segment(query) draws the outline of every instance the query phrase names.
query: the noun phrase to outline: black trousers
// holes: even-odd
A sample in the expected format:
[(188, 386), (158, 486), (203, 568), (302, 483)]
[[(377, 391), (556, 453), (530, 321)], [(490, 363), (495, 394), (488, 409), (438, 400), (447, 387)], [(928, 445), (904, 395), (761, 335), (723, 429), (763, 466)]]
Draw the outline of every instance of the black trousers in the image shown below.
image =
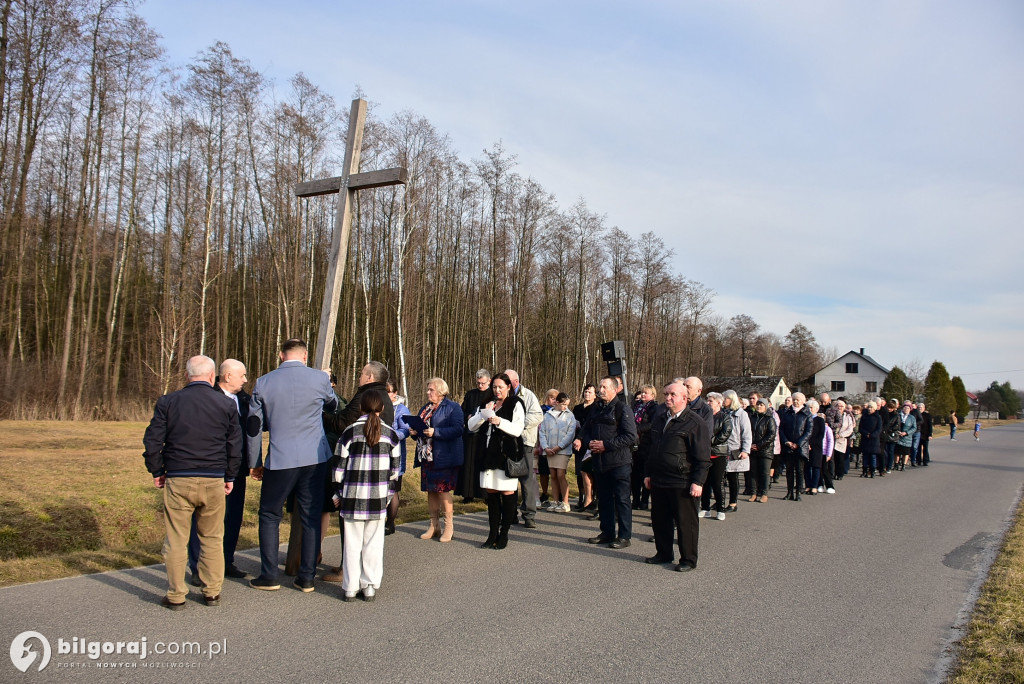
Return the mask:
[(716, 511), (723, 512), (726, 507), (723, 494), (724, 477), (728, 456), (724, 455), (711, 458), (711, 466), (703, 490), (701, 498), (701, 508), (704, 510), (711, 510), (710, 505), (711, 496), (713, 493), (716, 501)]
[(640, 455), (634, 452), (631, 478), (632, 504), (634, 508), (648, 503), (649, 497), (649, 491), (643, 485), (644, 475), (646, 460), (646, 454)]
[(791, 495), (800, 495), (803, 491), (804, 487), (803, 476), (803, 461), (798, 450), (794, 450), (785, 453), (784, 455), (786, 466), (787, 493)]
[(751, 474), (755, 484), (755, 493), (759, 496), (766, 495), (768, 490), (770, 475), (770, 469), (773, 459), (773, 455), (762, 456), (757, 452), (750, 456), (751, 460)]
[(929, 448), (930, 437), (922, 437), (919, 447), (918, 462), (920, 464), (926, 464), (930, 463)]
[(699, 521), (697, 517), (698, 507), (697, 500), (689, 495), (689, 488), (662, 488), (655, 485), (651, 489), (651, 519), (655, 540), (657, 555), (667, 561), (673, 558), (672, 548), (674, 532), (678, 529), (678, 544), (680, 552), (680, 563), (696, 567), (698, 555)]

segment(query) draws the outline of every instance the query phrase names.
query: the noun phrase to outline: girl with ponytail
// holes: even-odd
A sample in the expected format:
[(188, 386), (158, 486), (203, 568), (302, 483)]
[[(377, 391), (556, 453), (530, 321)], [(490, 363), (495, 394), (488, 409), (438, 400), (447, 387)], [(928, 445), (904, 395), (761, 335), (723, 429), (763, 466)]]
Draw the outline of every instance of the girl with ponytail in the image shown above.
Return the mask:
[(385, 520), (388, 504), (394, 493), (394, 483), (399, 477), (401, 440), (392, 428), (381, 421), (380, 414), (389, 399), (376, 389), (363, 393), (360, 399), (360, 418), (343, 432), (336, 449), (339, 462), (332, 475), (337, 491), (334, 498), (344, 529), (343, 564), (343, 600), (352, 601), (360, 591), (365, 601), (373, 601), (382, 579)]

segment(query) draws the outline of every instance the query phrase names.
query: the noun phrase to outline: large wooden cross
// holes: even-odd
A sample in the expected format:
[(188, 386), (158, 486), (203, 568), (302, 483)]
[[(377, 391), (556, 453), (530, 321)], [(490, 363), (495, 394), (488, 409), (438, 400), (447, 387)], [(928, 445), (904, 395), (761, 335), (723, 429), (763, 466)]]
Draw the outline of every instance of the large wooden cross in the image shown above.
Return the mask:
[(356, 191), (360, 190), (407, 183), (408, 171), (403, 167), (359, 173), (359, 165), (367, 103), (364, 99), (354, 99), (351, 106), (343, 171), (344, 175), (297, 184), (295, 190), (296, 197), (313, 197), (327, 194), (340, 193), (337, 205), (327, 278), (324, 291), (319, 332), (314, 358), (314, 368), (325, 369), (329, 367), (333, 346), (337, 317), (352, 226), (352, 211)]

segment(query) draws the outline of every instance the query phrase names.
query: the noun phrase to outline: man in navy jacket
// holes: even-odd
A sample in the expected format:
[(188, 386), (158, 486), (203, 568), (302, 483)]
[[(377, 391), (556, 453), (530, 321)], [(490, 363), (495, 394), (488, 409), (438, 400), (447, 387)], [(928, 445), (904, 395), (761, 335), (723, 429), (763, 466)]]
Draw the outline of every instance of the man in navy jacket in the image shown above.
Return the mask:
[(637, 440), (636, 424), (632, 413), (616, 395), (616, 383), (613, 377), (607, 376), (601, 380), (598, 389), (598, 401), (591, 413), (582, 435), (583, 446), (591, 451), (597, 483), (601, 534), (588, 540), (592, 544), (607, 543), (611, 549), (627, 548), (631, 542), (631, 488), (632, 448)]
[(240, 466), (242, 434), (234, 402), (213, 387), (216, 363), (206, 356), (193, 356), (185, 366), (190, 384), (181, 390), (161, 397), (156, 404), (153, 417), (144, 435), (146, 469), (153, 475), (155, 487), (164, 489), (164, 509), (167, 534), (163, 552), (170, 589), (162, 602), (164, 606), (176, 610), (184, 607), (188, 590), (185, 580), (188, 540), (194, 512), (200, 544), (198, 573), (203, 585), (204, 598), (208, 605), (219, 605), (224, 575), (223, 543), (225, 498), (233, 490), (233, 483)]

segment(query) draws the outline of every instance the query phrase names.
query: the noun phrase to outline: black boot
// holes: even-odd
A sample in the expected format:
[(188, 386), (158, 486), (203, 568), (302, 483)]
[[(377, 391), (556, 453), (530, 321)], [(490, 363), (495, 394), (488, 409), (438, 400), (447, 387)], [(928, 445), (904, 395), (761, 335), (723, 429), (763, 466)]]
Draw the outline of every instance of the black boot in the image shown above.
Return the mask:
[(501, 517), (499, 533), (495, 543), (494, 548), (499, 549), (503, 549), (507, 547), (508, 541), (508, 532), (510, 527), (517, 519), (517, 494), (500, 494), (501, 502)]
[(480, 548), (493, 548), (497, 540), (501, 521), (501, 495), (496, 493), (486, 493), (485, 500), (487, 504), (489, 525), (489, 534), (486, 540), (480, 546)]

